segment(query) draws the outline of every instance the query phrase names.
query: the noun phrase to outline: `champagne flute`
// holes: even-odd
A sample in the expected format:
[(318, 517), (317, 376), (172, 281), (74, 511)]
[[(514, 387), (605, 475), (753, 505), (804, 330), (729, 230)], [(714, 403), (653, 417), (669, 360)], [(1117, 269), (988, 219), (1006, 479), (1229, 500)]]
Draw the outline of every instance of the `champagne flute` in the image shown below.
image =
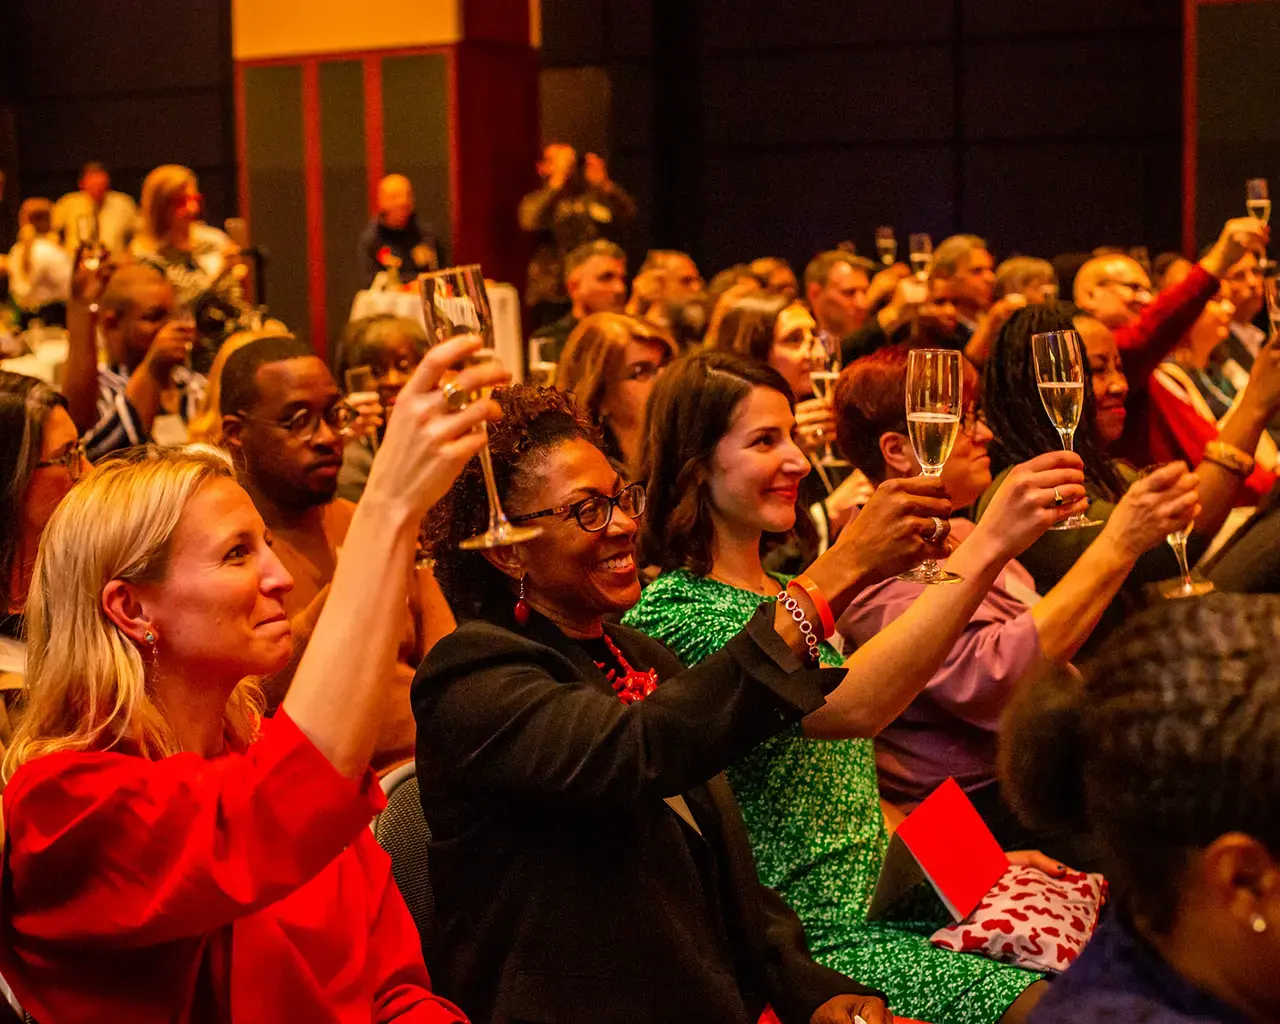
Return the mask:
[(1264, 292), (1268, 314), (1271, 325), (1271, 333), (1273, 337), (1280, 329), (1280, 280), (1277, 276), (1277, 269), (1274, 263), (1267, 267), (1263, 278)]
[(1189, 524), (1185, 529), (1168, 534), (1166, 540), (1172, 548), (1178, 561), (1181, 573), (1181, 579), (1166, 585), (1160, 591), (1161, 597), (1173, 599), (1204, 595), (1214, 591), (1215, 585), (1209, 580), (1192, 580), (1187, 553), (1187, 543), (1193, 527)]
[[(840, 374), (838, 349), (833, 353), (820, 338), (814, 338), (810, 351), (810, 366), (809, 375), (814, 397), (829, 405), (833, 404), (834, 390)], [(821, 451), (810, 459), (829, 494), (835, 489), (829, 470), (848, 468), (850, 464), (838, 456), (834, 450), (830, 438), (824, 438)]]
[(875, 234), (876, 247), (883, 265), (887, 268), (892, 266), (896, 260), (897, 244), (895, 232), (893, 226), (876, 227)]
[[(1084, 402), (1085, 375), (1080, 336), (1073, 330), (1034, 334), (1031, 339), (1035, 375), (1042, 404), (1050, 421), (1059, 433), (1064, 450), (1072, 451), (1075, 431), (1078, 425)], [(1079, 513), (1050, 527), (1051, 530), (1064, 530), (1103, 525), (1099, 521), (1091, 520)]]
[[(473, 264), (422, 274), (419, 278), (428, 345), (433, 346), (458, 335), (479, 334), (485, 346), (469, 359), (473, 364), (495, 358), (493, 319), (480, 266)], [(513, 526), (503, 511), (497, 491), (488, 441), (479, 453), (488, 498), (489, 526), (485, 532), (462, 541), (459, 546), (466, 550), (486, 549), (511, 545), (533, 539), (543, 533), (540, 527)], [(481, 396), (473, 393), (467, 400), (472, 402)], [(480, 429), (487, 434), (487, 427), (482, 423)]]
[(1268, 223), (1271, 206), (1268, 181), (1264, 178), (1254, 178), (1246, 181), (1246, 208), (1249, 215), (1261, 221), (1264, 225)]
[[(917, 348), (910, 351), (906, 385), (906, 415), (909, 439), (924, 476), (939, 477), (950, 455), (959, 432), (962, 408), (961, 354), (953, 349)], [(900, 580), (929, 584), (955, 583), (963, 579), (959, 574), (942, 569), (933, 559), (927, 559), (914, 569), (899, 576)]]
[(917, 278), (922, 281), (927, 279), (932, 260), (932, 241), (930, 235), (926, 233), (912, 233), (909, 237), (909, 248), (911, 267)]
[[(375, 373), (371, 366), (364, 365), (348, 368), (345, 372), (344, 376), (347, 392), (347, 401), (353, 404), (378, 400), (380, 396)], [(367, 436), (371, 450), (376, 453), (379, 445), (376, 431)]]

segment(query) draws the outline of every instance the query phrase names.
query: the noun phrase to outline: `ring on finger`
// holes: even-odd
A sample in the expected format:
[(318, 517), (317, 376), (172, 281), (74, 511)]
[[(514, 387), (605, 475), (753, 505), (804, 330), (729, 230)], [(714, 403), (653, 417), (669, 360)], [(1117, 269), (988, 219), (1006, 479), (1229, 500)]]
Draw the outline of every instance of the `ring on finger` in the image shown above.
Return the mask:
[(926, 539), (930, 543), (936, 543), (940, 541), (946, 532), (947, 528), (947, 524), (941, 517), (931, 517), (934, 524), (934, 532)]
[(1056, 486), (1054, 489), (1054, 507), (1060, 507), (1065, 504), (1066, 500), (1059, 491)]
[(444, 384), (442, 388), (446, 408), (452, 411), (460, 411), (469, 404), (470, 397), (468, 392), (458, 387), (451, 381)]

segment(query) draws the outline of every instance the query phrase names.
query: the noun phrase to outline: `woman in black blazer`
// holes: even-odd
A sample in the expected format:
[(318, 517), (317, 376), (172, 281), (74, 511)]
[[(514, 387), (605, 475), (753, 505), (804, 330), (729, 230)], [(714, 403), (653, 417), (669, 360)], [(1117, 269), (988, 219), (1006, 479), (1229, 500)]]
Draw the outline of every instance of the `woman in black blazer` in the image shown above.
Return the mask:
[[(595, 430), (563, 395), (550, 389), (519, 387), (496, 394), (505, 416), (489, 430), (500, 495), (512, 518), (544, 526), (544, 536), (517, 547), (481, 553), (458, 551), (458, 541), (483, 529), (487, 521), (483, 484), (474, 461), (427, 522), (436, 574), (463, 625), (435, 645), (413, 684), (420, 796), (432, 836), (429, 861), (438, 923), (425, 945), (435, 988), (479, 1022), (753, 1024), (768, 1005), (785, 1024), (848, 1024), (859, 1014), (870, 1024), (892, 1020), (880, 995), (812, 961), (797, 916), (758, 879), (742, 819), (720, 771), (766, 738), (798, 723), (855, 674), (805, 667), (806, 642), (791, 614), (767, 604), (721, 652), (687, 672), (661, 643), (606, 621), (640, 597), (632, 544), (644, 499), (642, 487), (625, 485), (601, 451)], [(950, 508), (928, 482), (872, 500), (857, 549), (841, 542), (809, 571), (838, 606), (873, 579), (914, 565), (931, 548), (922, 538)], [(800, 612), (816, 625), (819, 613), (807, 602)]]

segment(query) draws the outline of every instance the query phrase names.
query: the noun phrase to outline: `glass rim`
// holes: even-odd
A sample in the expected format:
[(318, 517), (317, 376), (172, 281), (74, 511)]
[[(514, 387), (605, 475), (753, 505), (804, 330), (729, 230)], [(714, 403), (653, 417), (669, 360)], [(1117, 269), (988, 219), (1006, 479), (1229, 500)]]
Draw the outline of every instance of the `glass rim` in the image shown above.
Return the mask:
[(443, 268), (433, 271), (428, 271), (418, 275), (418, 280), (422, 280), (428, 278), (437, 278), (448, 275), (454, 275), (465, 272), (473, 271), (480, 272), (482, 277), (481, 265), (477, 263), (472, 263)]

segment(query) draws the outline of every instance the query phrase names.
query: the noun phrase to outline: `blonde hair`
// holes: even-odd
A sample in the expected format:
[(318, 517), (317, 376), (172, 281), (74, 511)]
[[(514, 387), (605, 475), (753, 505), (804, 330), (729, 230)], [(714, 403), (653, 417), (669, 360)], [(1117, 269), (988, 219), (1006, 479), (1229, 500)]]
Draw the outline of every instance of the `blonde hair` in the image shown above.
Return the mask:
[(600, 409), (611, 381), (617, 379), (624, 365), (626, 345), (632, 340), (663, 347), (672, 359), (678, 355), (673, 339), (667, 332), (646, 321), (624, 314), (604, 312), (589, 315), (581, 320), (570, 335), (559, 363), (556, 385), (560, 390), (574, 395), (577, 402), (596, 424), (600, 426)]
[(175, 201), (188, 187), (198, 185), (194, 171), (182, 165), (169, 164), (156, 167), (147, 176), (141, 189), (139, 242), (146, 248), (157, 248), (172, 228), (176, 205)]
[(228, 337), (219, 349), (210, 368), (207, 378), (207, 385), (197, 414), (189, 421), (187, 434), (190, 442), (218, 446), (222, 444), (222, 415), (220, 407), (221, 378), (228, 360), (233, 353), (251, 342), (268, 337), (293, 336), (282, 323), (271, 321), (261, 329), (237, 332)]
[[(105, 615), (100, 596), (113, 579), (142, 584), (162, 580), (168, 571), (173, 536), (191, 499), (210, 481), (234, 478), (230, 457), (216, 449), (200, 445), (183, 448), (144, 447), (100, 464), (59, 503), (40, 541), (26, 612), (27, 646), (27, 702), (3, 763), (2, 776), (6, 783), (24, 763), (55, 752), (111, 750), (157, 760), (180, 751), (177, 734), (148, 689), (146, 664), (138, 646)], [(238, 684), (226, 705), (226, 733), (236, 743), (246, 746), (256, 736), (263, 705), (256, 679)]]

